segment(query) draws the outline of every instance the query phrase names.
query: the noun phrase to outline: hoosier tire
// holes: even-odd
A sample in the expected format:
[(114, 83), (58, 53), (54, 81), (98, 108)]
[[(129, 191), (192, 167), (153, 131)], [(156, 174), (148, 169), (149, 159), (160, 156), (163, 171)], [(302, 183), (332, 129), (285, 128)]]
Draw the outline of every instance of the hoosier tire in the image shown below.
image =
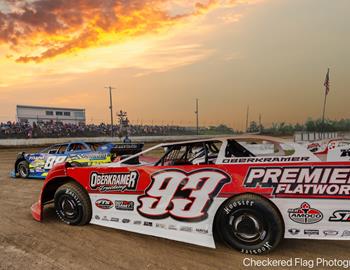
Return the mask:
[(284, 233), (284, 226), (283, 221), (279, 213), (274, 206), (274, 205), (265, 199), (253, 194), (244, 194), (230, 199), (221, 206), (215, 220), (215, 230), (218, 235), (227, 245), (246, 254), (262, 254), (267, 253), (274, 249), (279, 243), (283, 237)]
[(54, 203), (56, 212), (59, 218), (65, 223), (71, 225), (84, 225), (88, 223), (91, 219), (92, 213), (92, 208), (90, 199), (88, 195), (84, 189), (75, 183), (68, 183), (59, 187), (55, 193), (54, 198)]

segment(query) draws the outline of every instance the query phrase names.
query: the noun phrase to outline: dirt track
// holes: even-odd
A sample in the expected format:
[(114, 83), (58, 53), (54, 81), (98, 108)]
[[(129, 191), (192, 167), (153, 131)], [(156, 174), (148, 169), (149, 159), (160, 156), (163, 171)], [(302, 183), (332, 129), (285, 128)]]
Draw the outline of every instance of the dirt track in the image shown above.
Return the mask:
[[(68, 226), (58, 221), (52, 208), (46, 210), (44, 223), (39, 223), (33, 220), (30, 213), (30, 205), (36, 201), (42, 184), (42, 180), (30, 180), (12, 179), (8, 176), (17, 153), (19, 149), (0, 149), (0, 269), (156, 269), (254, 269), (243, 265), (243, 259), (249, 257), (230, 249), (219, 243), (215, 250), (158, 238), (90, 225), (81, 227)], [(254, 259), (286, 259), (298, 257), (315, 260), (317, 257), (349, 259), (350, 241), (317, 241), (285, 240), (275, 251), (267, 256), (253, 256)], [(294, 268), (292, 269), (309, 269), (307, 268)]]

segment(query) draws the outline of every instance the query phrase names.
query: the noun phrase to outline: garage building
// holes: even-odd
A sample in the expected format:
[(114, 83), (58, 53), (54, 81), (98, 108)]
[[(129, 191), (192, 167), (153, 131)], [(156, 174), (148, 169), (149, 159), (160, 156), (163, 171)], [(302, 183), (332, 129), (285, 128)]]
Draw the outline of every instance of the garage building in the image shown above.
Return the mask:
[(27, 122), (27, 121), (31, 124), (34, 122), (46, 122), (50, 121), (57, 122), (76, 124), (85, 124), (86, 122), (85, 109), (71, 108), (46, 107), (39, 106), (21, 105), (17, 105), (16, 110), (17, 122)]

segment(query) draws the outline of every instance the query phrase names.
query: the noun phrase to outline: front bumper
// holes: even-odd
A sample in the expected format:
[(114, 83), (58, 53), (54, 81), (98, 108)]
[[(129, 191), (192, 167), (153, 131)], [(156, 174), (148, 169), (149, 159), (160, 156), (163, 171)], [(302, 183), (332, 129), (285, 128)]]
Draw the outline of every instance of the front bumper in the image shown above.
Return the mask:
[(43, 208), (40, 201), (37, 202), (31, 206), (31, 212), (34, 219), (40, 222), (42, 221), (42, 216)]

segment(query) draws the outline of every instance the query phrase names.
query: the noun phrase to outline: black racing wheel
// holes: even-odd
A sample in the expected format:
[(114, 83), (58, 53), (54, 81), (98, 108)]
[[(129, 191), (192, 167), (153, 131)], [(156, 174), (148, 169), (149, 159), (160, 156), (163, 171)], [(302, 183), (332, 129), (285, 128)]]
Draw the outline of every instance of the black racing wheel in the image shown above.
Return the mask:
[(71, 225), (84, 225), (90, 222), (92, 214), (92, 208), (90, 199), (87, 193), (82, 187), (75, 183), (68, 183), (59, 187), (55, 193), (54, 198), (54, 203), (57, 215), (65, 223)]
[(24, 160), (20, 162), (17, 165), (17, 171), (20, 177), (23, 178), (28, 178), (29, 176), (30, 171), (29, 170), (29, 165), (27, 161)]
[(274, 249), (279, 243), (283, 237), (284, 233), (284, 228), (283, 221), (278, 211), (272, 203), (265, 199), (256, 195), (250, 194), (243, 194), (228, 200), (220, 207), (214, 224), (216, 233), (227, 245), (244, 253), (251, 254), (261, 254), (266, 253)]

